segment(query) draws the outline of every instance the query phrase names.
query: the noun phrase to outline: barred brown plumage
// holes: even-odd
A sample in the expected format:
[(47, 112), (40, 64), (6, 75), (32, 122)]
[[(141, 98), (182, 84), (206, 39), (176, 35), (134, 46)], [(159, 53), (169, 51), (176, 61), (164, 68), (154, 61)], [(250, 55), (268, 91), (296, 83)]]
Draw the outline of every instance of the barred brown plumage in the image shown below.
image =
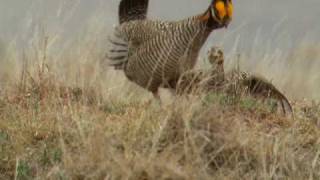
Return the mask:
[(116, 67), (114, 68), (123, 70), (127, 78), (144, 88), (149, 89), (156, 97), (159, 86), (170, 86), (173, 82), (177, 82), (181, 75), (194, 67), (199, 52), (202, 46), (205, 42), (212, 31), (227, 26), (231, 20), (232, 12), (232, 5), (231, 0), (213, 0), (207, 10), (201, 15), (190, 17), (184, 20), (168, 22), (169, 21), (155, 21), (147, 20), (146, 16), (148, 5), (148, 0), (122, 0), (119, 7), (119, 17), (120, 25), (115, 28), (113, 36), (110, 40), (111, 44), (111, 49), (108, 54), (110, 61), (110, 65)]
[(292, 115), (293, 111), (292, 107), (289, 101), (285, 95), (281, 92), (270, 82), (261, 76), (251, 75), (249, 73), (243, 72), (237, 70), (226, 73), (224, 71), (224, 57), (223, 52), (220, 48), (216, 47), (212, 47), (208, 52), (207, 56), (210, 63), (211, 67), (209, 71), (201, 70), (203, 69), (190, 71), (182, 75), (180, 79), (174, 88), (179, 95), (199, 92), (204, 93), (212, 92), (225, 93), (229, 95), (240, 94), (248, 94), (258, 99), (266, 100), (267, 99), (275, 99), (277, 103), (283, 114), (288, 115)]

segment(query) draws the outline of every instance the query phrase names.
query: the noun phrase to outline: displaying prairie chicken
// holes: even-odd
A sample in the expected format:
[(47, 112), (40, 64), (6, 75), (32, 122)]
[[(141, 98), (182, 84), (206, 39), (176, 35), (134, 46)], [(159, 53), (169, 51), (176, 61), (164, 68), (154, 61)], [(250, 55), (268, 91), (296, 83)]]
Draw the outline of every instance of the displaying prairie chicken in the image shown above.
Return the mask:
[(244, 72), (234, 71), (227, 73), (224, 72), (224, 56), (223, 52), (220, 48), (216, 47), (212, 47), (207, 54), (207, 58), (211, 65), (210, 71), (201, 70), (203, 69), (190, 71), (182, 75), (179, 82), (175, 88), (178, 94), (192, 93), (203, 92), (222, 92), (230, 95), (235, 94), (243, 93), (248, 94), (258, 99), (266, 100), (267, 99), (273, 99), (277, 100), (278, 105), (283, 113), (287, 115), (291, 115), (293, 111), (290, 103), (283, 93), (282, 93), (270, 82), (264, 78), (249, 74)]
[(110, 59), (110, 65), (115, 67), (118, 70), (123, 70), (126, 76), (130, 81), (134, 82), (140, 86), (147, 89), (153, 93), (155, 97), (158, 97), (158, 88), (162, 86), (169, 87), (176, 84), (182, 74), (187, 71), (193, 68), (196, 62), (200, 50), (203, 45), (212, 31), (220, 28), (227, 27), (232, 18), (232, 12), (233, 8), (231, 0), (212, 0), (208, 8), (204, 13), (178, 21), (154, 21), (146, 19), (149, 0), (121, 0), (119, 7), (119, 19), (120, 25), (116, 26), (113, 35), (110, 39), (111, 47), (107, 57)]
[[(235, 89), (246, 92), (251, 96), (262, 99), (276, 99), (280, 108), (284, 114), (292, 114), (293, 112), (292, 107), (290, 103), (284, 94), (277, 89), (271, 82), (264, 78), (260, 76), (255, 75), (251, 75), (245, 72), (233, 71), (227, 74), (224, 71), (224, 55), (223, 50), (217, 47), (212, 47), (208, 53), (208, 59), (214, 70), (218, 73), (220, 77), (223, 77), (225, 86), (227, 86), (236, 82), (238, 87)], [(212, 81), (217, 81), (213, 79)]]

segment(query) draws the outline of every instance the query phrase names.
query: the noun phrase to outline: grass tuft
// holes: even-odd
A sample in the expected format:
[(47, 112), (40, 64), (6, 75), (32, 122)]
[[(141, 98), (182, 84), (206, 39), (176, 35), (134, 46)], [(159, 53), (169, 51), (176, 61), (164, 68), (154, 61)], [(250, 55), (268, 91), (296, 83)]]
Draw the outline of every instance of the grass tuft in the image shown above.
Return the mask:
[[(46, 39), (35, 53), (26, 53), (21, 62), (25, 62), (10, 75), (10, 80), (0, 88), (0, 179), (148, 179), (320, 179), (320, 104), (301, 101), (294, 103), (294, 120), (282, 116), (276, 112), (275, 101), (263, 102), (236, 92), (232, 95), (221, 93), (213, 93), (178, 97), (173, 101), (162, 105), (150, 99), (150, 95), (119, 77), (124, 76), (116, 72), (102, 69), (99, 65), (100, 57), (95, 50), (95, 42), (87, 42), (72, 54), (56, 56), (49, 53), (50, 38)], [(14, 54), (10, 57), (20, 57)]]

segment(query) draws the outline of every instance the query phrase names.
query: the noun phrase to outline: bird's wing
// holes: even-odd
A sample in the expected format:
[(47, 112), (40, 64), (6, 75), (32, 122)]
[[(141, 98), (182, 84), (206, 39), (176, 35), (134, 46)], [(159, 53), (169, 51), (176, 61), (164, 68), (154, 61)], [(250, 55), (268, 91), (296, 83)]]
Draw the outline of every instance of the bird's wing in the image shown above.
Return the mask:
[(119, 23), (122, 24), (122, 23), (134, 20), (141, 20), (146, 19), (147, 12), (148, 8), (149, 0), (121, 0), (120, 4), (119, 5)]
[(280, 102), (281, 106), (281, 108), (284, 114), (288, 114), (289, 115), (293, 113), (292, 107), (289, 101), (286, 96), (275, 87), (272, 83), (261, 77), (256, 76), (252, 76), (245, 79), (244, 78), (244, 83), (248, 85), (250, 93), (254, 95), (257, 94), (266, 95), (267, 99), (268, 97), (268, 95), (275, 98)]

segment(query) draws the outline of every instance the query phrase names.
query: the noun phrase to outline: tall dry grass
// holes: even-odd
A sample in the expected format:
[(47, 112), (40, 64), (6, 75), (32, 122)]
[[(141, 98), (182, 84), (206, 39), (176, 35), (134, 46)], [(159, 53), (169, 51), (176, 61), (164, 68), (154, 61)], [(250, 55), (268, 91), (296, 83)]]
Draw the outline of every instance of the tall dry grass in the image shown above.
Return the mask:
[[(316, 103), (300, 101), (294, 103), (294, 120), (283, 117), (276, 113), (272, 106), (248, 97), (228, 96), (224, 94), (207, 94), (186, 98), (180, 97), (161, 106), (155, 102), (148, 102), (152, 97), (149, 93), (128, 82), (121, 73), (106, 68), (101, 60), (104, 55), (104, 45), (105, 29), (98, 20), (92, 19), (77, 41), (65, 42), (59, 34), (50, 32), (43, 26), (36, 27), (29, 47), (21, 49), (13, 42), (8, 45), (1, 56), (0, 87), (0, 179), (319, 179), (320, 175), (320, 119), (320, 108)], [(317, 50), (299, 49), (290, 54), (287, 59), (296, 59), (291, 63), (292, 79), (286, 83), (276, 81), (281, 87), (291, 91), (293, 98), (303, 88), (301, 84), (306, 83), (301, 77), (311, 71), (305, 71), (312, 63), (301, 69), (296, 64), (302, 63), (302, 59), (313, 59), (314, 54), (318, 54)], [(238, 55), (228, 57), (232, 61), (237, 62)]]

